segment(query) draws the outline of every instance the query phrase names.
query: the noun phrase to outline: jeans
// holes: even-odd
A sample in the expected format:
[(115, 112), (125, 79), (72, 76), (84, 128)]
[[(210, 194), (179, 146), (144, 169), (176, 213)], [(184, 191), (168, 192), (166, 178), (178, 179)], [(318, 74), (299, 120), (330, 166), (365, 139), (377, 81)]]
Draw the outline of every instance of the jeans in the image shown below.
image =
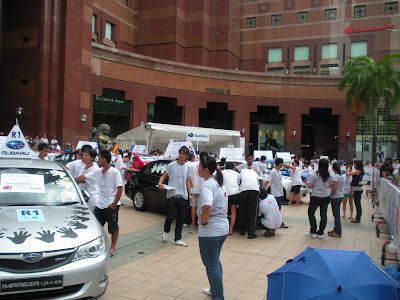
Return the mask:
[(185, 215), (188, 205), (188, 201), (183, 198), (176, 198), (172, 197), (168, 199), (167, 200), (167, 215), (164, 226), (164, 232), (169, 232), (173, 220), (175, 216), (175, 211), (176, 213), (176, 219), (175, 238), (174, 240), (176, 241), (181, 239), (181, 234), (184, 221)]
[[(323, 235), (326, 227), (327, 221), (327, 209), (330, 201), (330, 197), (322, 198), (312, 196), (310, 200), (308, 211), (308, 215), (310, 224), (310, 233), (314, 234)], [(320, 218), (321, 216), (320, 224), (318, 232), (317, 231), (317, 224), (316, 222), (315, 213), (318, 207), (320, 208)]]
[(224, 300), (223, 288), (223, 284), (222, 267), (220, 260), (219, 260), (221, 249), (228, 235), (223, 236), (213, 237), (199, 237), (199, 243), (200, 253), (203, 263), (206, 268), (207, 275), (210, 285), (210, 291), (212, 294), (212, 300)]
[(364, 191), (354, 191), (354, 201), (356, 209), (356, 220), (360, 221), (361, 220), (362, 212), (361, 200), (361, 196), (363, 192)]
[(340, 208), (341, 204), (343, 200), (343, 197), (338, 197), (340, 198), (335, 198), (331, 199), (331, 203), (332, 211), (334, 218), (334, 227), (333, 231), (338, 234), (340, 235), (342, 234), (341, 227)]

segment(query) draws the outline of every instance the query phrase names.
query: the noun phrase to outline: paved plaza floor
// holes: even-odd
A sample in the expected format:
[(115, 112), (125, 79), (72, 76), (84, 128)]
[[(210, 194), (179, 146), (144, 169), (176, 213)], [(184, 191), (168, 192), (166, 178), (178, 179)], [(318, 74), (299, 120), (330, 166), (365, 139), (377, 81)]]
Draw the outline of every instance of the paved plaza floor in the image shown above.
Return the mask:
[[(131, 200), (124, 196), (122, 201), (125, 205), (121, 207), (119, 214), (120, 233), (116, 254), (110, 261), (110, 283), (106, 293), (100, 300), (119, 299), (212, 299), (201, 291), (209, 286), (207, 276), (199, 254), (197, 231), (188, 227), (183, 227), (183, 239), (189, 247), (180, 247), (173, 244), (173, 226), (167, 243), (162, 243), (161, 239), (165, 217), (162, 213), (151, 211), (139, 212), (134, 209)], [(268, 286), (267, 274), (271, 273), (308, 247), (350, 250), (362, 250), (380, 264), (381, 248), (389, 236), (383, 233), (379, 239), (375, 231), (376, 222), (371, 222), (371, 214), (377, 210), (373, 207), (370, 199), (364, 191), (362, 200), (363, 212), (361, 223), (357, 224), (351, 223), (348, 218), (342, 220), (343, 237), (339, 238), (328, 237), (327, 232), (333, 229), (333, 218), (330, 205), (328, 211), (328, 225), (323, 239), (305, 238), (304, 233), (310, 231), (307, 213), (308, 205), (303, 203), (299, 206), (282, 206), (283, 221), (288, 225), (289, 229), (277, 229), (276, 236), (268, 238), (263, 236), (263, 230), (257, 230), (258, 238), (250, 240), (236, 232), (228, 237), (222, 249), (221, 258), (223, 269), (225, 299), (265, 299)], [(319, 224), (319, 209), (315, 215)], [(308, 198), (303, 198), (304, 202), (308, 203)], [(371, 188), (365, 185), (365, 190)]]

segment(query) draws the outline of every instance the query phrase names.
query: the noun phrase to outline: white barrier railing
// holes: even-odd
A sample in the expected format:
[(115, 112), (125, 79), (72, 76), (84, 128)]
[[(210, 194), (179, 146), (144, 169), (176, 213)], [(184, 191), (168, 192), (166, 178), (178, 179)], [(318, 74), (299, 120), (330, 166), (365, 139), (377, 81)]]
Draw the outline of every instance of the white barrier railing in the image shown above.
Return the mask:
[(381, 178), (377, 187), (378, 198), (379, 202), (379, 210), (383, 217), (390, 233), (393, 237), (396, 248), (397, 253), (400, 254), (400, 190), (395, 186), (385, 179)]

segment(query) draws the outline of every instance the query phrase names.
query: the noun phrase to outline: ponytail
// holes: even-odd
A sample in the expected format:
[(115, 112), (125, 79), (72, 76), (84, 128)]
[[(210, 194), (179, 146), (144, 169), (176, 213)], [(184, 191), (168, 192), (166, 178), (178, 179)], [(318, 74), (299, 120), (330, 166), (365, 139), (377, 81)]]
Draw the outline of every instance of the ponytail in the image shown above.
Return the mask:
[(221, 169), (217, 169), (216, 172), (215, 178), (220, 187), (222, 187), (223, 183), (223, 175), (221, 171), (219, 170)]
[(208, 170), (212, 175), (215, 171), (216, 172), (215, 179), (216, 179), (218, 184), (222, 187), (223, 183), (223, 176), (222, 172), (218, 169), (217, 168), (217, 164), (215, 158), (211, 157), (212, 156), (208, 156), (200, 159), (200, 163), (203, 169), (208, 169)]

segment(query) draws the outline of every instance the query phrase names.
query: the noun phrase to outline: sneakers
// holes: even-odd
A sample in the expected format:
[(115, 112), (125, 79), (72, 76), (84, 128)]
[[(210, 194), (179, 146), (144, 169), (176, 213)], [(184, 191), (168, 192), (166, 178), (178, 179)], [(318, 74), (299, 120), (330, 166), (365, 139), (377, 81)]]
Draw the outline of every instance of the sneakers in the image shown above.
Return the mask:
[(317, 237), (319, 239), (323, 239), (323, 235), (318, 234)]
[(204, 290), (203, 288), (203, 293), (207, 295), (212, 296), (212, 294), (209, 288), (205, 288)]
[(248, 239), (252, 239), (257, 238), (257, 235), (255, 234), (249, 234), (248, 237)]
[(318, 235), (314, 233), (307, 232), (306, 234), (305, 232), (305, 237), (309, 237), (316, 238), (318, 237)]
[(184, 222), (183, 227), (189, 227), (190, 225), (185, 223)]
[(178, 240), (174, 242), (174, 244), (180, 246), (187, 247), (187, 244), (181, 240)]
[(167, 232), (163, 232), (162, 238), (162, 242), (165, 242), (163, 243), (167, 242), (168, 238), (168, 233)]

